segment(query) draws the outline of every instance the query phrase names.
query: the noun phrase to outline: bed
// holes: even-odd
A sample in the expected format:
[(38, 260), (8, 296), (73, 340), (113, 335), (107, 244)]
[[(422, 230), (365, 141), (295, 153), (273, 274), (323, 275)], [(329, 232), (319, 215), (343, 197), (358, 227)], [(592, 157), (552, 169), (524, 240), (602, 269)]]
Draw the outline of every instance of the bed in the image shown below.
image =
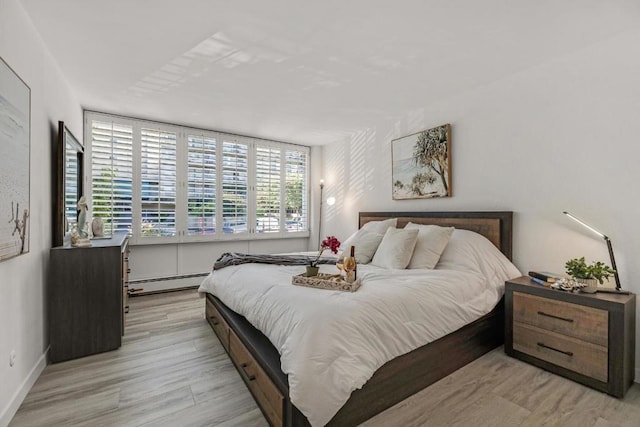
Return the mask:
[[(501, 298), (488, 312), (480, 317), (433, 341), (395, 357), (379, 367), (361, 387), (352, 392), (346, 401), (326, 425), (356, 425), (412, 395), (479, 357), (503, 343), (503, 302)], [(288, 352), (281, 357), (273, 342), (282, 342), (271, 335), (269, 339), (245, 318), (232, 310), (217, 297), (210, 293), (206, 293), (206, 317), (270, 424), (276, 426), (310, 426), (309, 420), (291, 401), (290, 394), (296, 397), (295, 389), (290, 389), (289, 378), (282, 370), (288, 371)], [(359, 214), (359, 229), (369, 222), (397, 218), (397, 227), (402, 229), (407, 223), (452, 226), (459, 230), (469, 230), (484, 236), (509, 259), (511, 259), (512, 241), (512, 212), (364, 212)], [(261, 329), (266, 330), (264, 325), (254, 319), (254, 323)], [(236, 306), (223, 292), (221, 298)], [(292, 386), (297, 386), (297, 380), (294, 375)], [(245, 294), (239, 299), (246, 299), (249, 294)], [(443, 354), (456, 356), (442, 358)]]

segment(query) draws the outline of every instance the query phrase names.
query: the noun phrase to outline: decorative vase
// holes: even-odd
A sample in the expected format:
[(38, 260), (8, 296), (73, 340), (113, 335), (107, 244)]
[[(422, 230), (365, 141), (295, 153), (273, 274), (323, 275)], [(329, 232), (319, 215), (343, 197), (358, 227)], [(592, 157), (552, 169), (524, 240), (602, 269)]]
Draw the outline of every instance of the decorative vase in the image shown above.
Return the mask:
[(92, 229), (92, 233), (94, 237), (104, 237), (104, 225), (103, 220), (99, 217), (95, 217), (92, 222), (91, 227)]
[(585, 287), (581, 288), (580, 289), (581, 292), (590, 293), (595, 293), (597, 290), (598, 279), (585, 279), (577, 278), (578, 283), (581, 283), (586, 285)]
[(319, 267), (315, 266), (306, 266), (306, 277), (313, 277), (318, 275)]

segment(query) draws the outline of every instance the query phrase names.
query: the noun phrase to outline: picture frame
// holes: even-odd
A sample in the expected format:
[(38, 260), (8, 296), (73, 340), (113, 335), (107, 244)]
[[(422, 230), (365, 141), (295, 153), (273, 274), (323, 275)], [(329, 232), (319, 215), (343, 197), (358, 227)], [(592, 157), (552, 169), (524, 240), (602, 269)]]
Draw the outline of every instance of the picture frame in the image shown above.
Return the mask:
[(392, 200), (399, 200), (444, 197), (452, 197), (451, 180), (451, 124), (445, 124), (409, 135), (391, 141), (392, 157)]
[(0, 262), (29, 252), (30, 214), (30, 158), (31, 92), (29, 87), (4, 60), (0, 57)]

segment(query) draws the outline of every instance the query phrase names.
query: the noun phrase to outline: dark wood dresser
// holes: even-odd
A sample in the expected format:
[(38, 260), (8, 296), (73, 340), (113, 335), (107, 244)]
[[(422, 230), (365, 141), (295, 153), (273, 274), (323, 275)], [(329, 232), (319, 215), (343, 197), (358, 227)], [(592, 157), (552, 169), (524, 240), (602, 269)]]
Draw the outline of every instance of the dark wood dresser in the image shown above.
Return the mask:
[(48, 294), (48, 314), (50, 347), (49, 360), (54, 363), (116, 349), (121, 346), (121, 338), (124, 332), (124, 317), (127, 309), (128, 239), (126, 232), (115, 234), (112, 238), (92, 240), (92, 247), (55, 247), (50, 250), (50, 276)]
[(505, 290), (505, 352), (509, 355), (617, 397), (622, 397), (633, 382), (635, 355), (635, 330), (636, 296), (604, 293), (569, 293), (548, 288), (532, 283), (528, 277), (521, 277), (507, 282)]

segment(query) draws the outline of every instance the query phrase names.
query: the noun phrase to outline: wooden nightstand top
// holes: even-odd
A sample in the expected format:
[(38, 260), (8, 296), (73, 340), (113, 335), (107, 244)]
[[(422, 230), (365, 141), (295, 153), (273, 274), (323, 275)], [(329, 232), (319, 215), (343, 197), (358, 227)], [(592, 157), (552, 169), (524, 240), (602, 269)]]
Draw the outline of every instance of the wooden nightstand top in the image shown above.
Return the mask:
[(591, 294), (579, 292), (577, 293), (561, 291), (543, 286), (531, 281), (528, 276), (524, 276), (507, 281), (505, 285), (513, 288), (513, 289), (540, 296), (573, 303), (586, 305), (598, 308), (609, 309), (618, 305), (622, 306), (634, 302), (636, 297), (634, 293), (626, 294), (598, 293)]

